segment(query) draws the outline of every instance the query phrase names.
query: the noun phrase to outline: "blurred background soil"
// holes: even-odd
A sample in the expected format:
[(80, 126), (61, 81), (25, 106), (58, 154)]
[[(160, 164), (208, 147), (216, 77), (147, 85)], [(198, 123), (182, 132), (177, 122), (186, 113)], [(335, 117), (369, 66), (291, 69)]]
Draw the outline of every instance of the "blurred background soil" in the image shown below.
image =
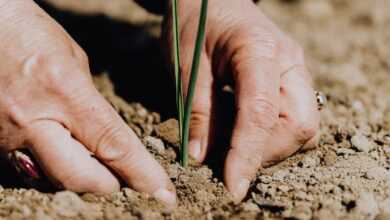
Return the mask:
[(316, 87), (327, 95), (329, 101), (328, 106), (322, 113), (321, 139), (319, 148), (309, 152), (298, 154), (275, 166), (259, 171), (246, 199), (241, 204), (234, 204), (222, 184), (217, 169), (206, 166), (184, 170), (175, 162), (177, 150), (177, 122), (169, 119), (175, 115), (174, 93), (172, 82), (166, 70), (158, 38), (162, 18), (148, 13), (129, 0), (43, 0), (37, 2), (68, 30), (89, 55), (97, 87), (129, 125), (142, 139), (150, 151), (167, 170), (177, 188), (180, 204), (176, 210), (167, 210), (152, 198), (126, 188), (115, 194), (103, 197), (87, 194), (80, 195), (70, 192), (44, 193), (24, 188), (10, 167), (0, 164), (0, 219), (367, 219), (390, 220), (390, 27), (390, 0), (263, 0), (259, 5), (282, 29), (298, 41), (305, 49), (308, 67), (314, 76)]

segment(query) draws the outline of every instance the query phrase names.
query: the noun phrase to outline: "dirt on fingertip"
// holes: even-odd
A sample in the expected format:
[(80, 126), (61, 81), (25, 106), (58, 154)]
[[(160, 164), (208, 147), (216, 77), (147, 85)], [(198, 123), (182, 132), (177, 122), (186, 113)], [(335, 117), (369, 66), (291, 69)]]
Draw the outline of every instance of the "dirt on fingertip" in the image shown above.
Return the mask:
[[(107, 67), (108, 72), (94, 76), (95, 85), (123, 119), (140, 138), (151, 153), (165, 168), (176, 188), (179, 203), (176, 209), (168, 209), (148, 195), (125, 188), (111, 195), (78, 194), (68, 191), (44, 193), (10, 184), (10, 170), (0, 171), (0, 219), (174, 219), (321, 219), (349, 219), (390, 220), (390, 95), (390, 28), (390, 2), (383, 0), (368, 1), (364, 0), (310, 0), (278, 1), (261, 1), (259, 6), (280, 28), (301, 44), (305, 51), (307, 65), (313, 76), (316, 88), (325, 93), (328, 99), (327, 107), (322, 111), (321, 136), (319, 145), (315, 150), (299, 153), (276, 165), (260, 170), (243, 202), (235, 204), (224, 186), (220, 175), (206, 165), (182, 168), (177, 161), (178, 145), (178, 122), (171, 117), (176, 113), (170, 111), (164, 112), (152, 102), (130, 99), (115, 74), (129, 75), (129, 85), (138, 85), (137, 90), (152, 92), (154, 99), (159, 99), (161, 105), (167, 105), (160, 95), (169, 88), (165, 84), (156, 88), (154, 78), (159, 72), (152, 72), (142, 85), (137, 79), (131, 65), (119, 70), (113, 67), (123, 64), (116, 61), (127, 54), (117, 50), (110, 51)], [(100, 13), (110, 19), (131, 23), (130, 18), (121, 16), (132, 12), (126, 7), (116, 7), (112, 4), (128, 4), (128, 0), (97, 1), (96, 5), (90, 1), (68, 0), (50, 0), (55, 6), (82, 17)], [(162, 18), (148, 17), (142, 12), (144, 22), (160, 22)], [(149, 40), (157, 41), (155, 25)], [(135, 38), (138, 44), (150, 42)], [(86, 50), (92, 57), (95, 50)], [(130, 46), (121, 41), (120, 47)], [(135, 7), (130, 10), (141, 10)], [(150, 56), (156, 55), (154, 50)]]

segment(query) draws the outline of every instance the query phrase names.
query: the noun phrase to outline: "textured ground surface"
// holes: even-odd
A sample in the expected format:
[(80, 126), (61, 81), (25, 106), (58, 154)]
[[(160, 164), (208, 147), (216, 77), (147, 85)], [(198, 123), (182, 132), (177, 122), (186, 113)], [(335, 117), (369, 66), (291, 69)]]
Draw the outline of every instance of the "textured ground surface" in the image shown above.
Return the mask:
[[(323, 111), (322, 136), (319, 149), (313, 151), (296, 155), (277, 165), (260, 171), (245, 201), (237, 205), (233, 204), (222, 183), (212, 175), (212, 171), (206, 167), (183, 170), (174, 162), (176, 155), (176, 123), (172, 120), (161, 119), (159, 114), (150, 112), (140, 104), (128, 104), (116, 95), (109, 79), (105, 76), (96, 77), (96, 84), (100, 90), (128, 123), (144, 141), (148, 148), (164, 166), (177, 187), (180, 204), (176, 210), (168, 211), (151, 198), (127, 189), (113, 195), (104, 197), (97, 197), (91, 194), (79, 195), (69, 192), (61, 192), (54, 194), (44, 194), (37, 191), (10, 187), (0, 187), (0, 219), (202, 219), (279, 219), (283, 218), (296, 219), (390, 219), (390, 40), (390, 16), (390, 2), (385, 0), (332, 0), (278, 1), (264, 0), (260, 5), (268, 15), (272, 17), (278, 25), (300, 42), (306, 51), (307, 63), (315, 77), (316, 86), (327, 94), (329, 101), (328, 108)], [(66, 8), (90, 13), (100, 11), (123, 20), (131, 19), (122, 10), (127, 7), (106, 6), (108, 1), (73, 1), (49, 0)], [(0, 179), (6, 179), (8, 174), (1, 167)], [(146, 16), (146, 18), (158, 22), (158, 18)], [(124, 1), (117, 0), (112, 2), (125, 5)], [(127, 72), (133, 69), (129, 66)]]

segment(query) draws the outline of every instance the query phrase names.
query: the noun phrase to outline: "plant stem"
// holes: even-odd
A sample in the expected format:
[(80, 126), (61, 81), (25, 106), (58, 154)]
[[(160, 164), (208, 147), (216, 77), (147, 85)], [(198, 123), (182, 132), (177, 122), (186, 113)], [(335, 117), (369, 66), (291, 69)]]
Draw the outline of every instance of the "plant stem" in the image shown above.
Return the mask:
[[(172, 0), (172, 14), (173, 22), (172, 26), (173, 30), (173, 40), (174, 46), (173, 50), (174, 56), (174, 67), (175, 77), (176, 97), (177, 111), (178, 115), (179, 127), (179, 138), (181, 142), (183, 125), (184, 111), (184, 102), (182, 84), (182, 80), (180, 68), (180, 43), (179, 26), (178, 5), (177, 0)], [(182, 143), (179, 144), (182, 146)]]
[(190, 121), (192, 108), (192, 104), (195, 92), (195, 87), (199, 70), (200, 58), (202, 50), (205, 37), (206, 22), (207, 18), (208, 0), (202, 0), (201, 10), (200, 13), (198, 31), (195, 46), (192, 65), (189, 85), (187, 95), (184, 112), (183, 128), (182, 135), (182, 141), (181, 164), (184, 168), (188, 166), (188, 153), (189, 131)]

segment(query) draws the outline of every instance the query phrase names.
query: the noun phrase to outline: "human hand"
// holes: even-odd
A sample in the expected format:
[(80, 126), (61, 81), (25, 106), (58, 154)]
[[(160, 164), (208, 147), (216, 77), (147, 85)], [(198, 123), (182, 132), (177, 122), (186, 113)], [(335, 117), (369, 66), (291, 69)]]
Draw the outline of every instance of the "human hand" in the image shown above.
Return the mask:
[(0, 83), (0, 151), (6, 153), (17, 149), (26, 148), (32, 153), (49, 179), (67, 189), (80, 192), (108, 193), (119, 190), (120, 184), (115, 174), (120, 175), (133, 189), (151, 194), (169, 205), (173, 205), (176, 201), (175, 189), (164, 170), (151, 156), (140, 141), (99, 93), (93, 84), (88, 63), (88, 59), (84, 52), (61, 27), (32, 1), (16, 0), (0, 0)]
[[(223, 126), (213, 124), (218, 116), (215, 111), (217, 102), (215, 94), (216, 86), (222, 84), (230, 78), (234, 81), (235, 106), (236, 116), (229, 149), (225, 164), (224, 171), (225, 184), (237, 202), (245, 197), (251, 181), (259, 168), (272, 164), (285, 158), (302, 149), (310, 149), (316, 146), (316, 136), (319, 126), (319, 114), (315, 94), (311, 82), (311, 77), (304, 64), (304, 56), (301, 48), (270, 21), (251, 0), (209, 0), (209, 6), (205, 44), (201, 57), (201, 63), (193, 105), (190, 130), (190, 154), (199, 162), (203, 162), (209, 150), (216, 128)], [(183, 74), (184, 91), (187, 91), (199, 15), (200, 1), (180, 1), (179, 6), (180, 28), (181, 40), (180, 44), (182, 62), (180, 66)], [(168, 10), (165, 33), (168, 44), (172, 45), (170, 28), (171, 20)]]

